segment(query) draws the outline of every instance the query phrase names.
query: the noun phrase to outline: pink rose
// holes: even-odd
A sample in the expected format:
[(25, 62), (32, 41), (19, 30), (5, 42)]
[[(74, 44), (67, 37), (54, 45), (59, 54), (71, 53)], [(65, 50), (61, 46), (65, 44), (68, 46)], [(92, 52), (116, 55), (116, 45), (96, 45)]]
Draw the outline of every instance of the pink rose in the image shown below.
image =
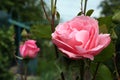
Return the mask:
[(22, 45), (20, 45), (20, 53), (23, 58), (29, 57), (30, 58), (35, 58), (37, 54), (40, 49), (40, 48), (37, 47), (35, 43), (37, 42), (34, 40), (29, 40), (25, 41), (26, 42)]
[(95, 55), (99, 54), (104, 48), (108, 46), (111, 40), (109, 34), (99, 34), (99, 29), (97, 20), (94, 19), (88, 16), (85, 16), (81, 15), (83, 16), (78, 16), (71, 20), (67, 22), (59, 24), (56, 28), (54, 33), (52, 33), (52, 39), (53, 43), (57, 45), (58, 49), (61, 51), (70, 58), (77, 59), (88, 58), (92, 60), (93, 60)]

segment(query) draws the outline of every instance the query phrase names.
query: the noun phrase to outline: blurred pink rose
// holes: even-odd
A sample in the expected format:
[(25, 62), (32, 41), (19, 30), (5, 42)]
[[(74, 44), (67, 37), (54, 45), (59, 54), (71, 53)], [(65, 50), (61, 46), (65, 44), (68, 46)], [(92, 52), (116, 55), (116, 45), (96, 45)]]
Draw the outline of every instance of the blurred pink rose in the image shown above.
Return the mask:
[(52, 39), (53, 43), (57, 45), (58, 49), (61, 51), (70, 58), (77, 59), (89, 58), (89, 59), (93, 60), (95, 55), (99, 54), (104, 48), (108, 46), (111, 40), (109, 34), (99, 34), (99, 32), (98, 21), (88, 16), (84, 16), (82, 15), (83, 16), (78, 16), (71, 20), (67, 22), (59, 24), (56, 28), (54, 33), (52, 33)]
[(37, 54), (40, 49), (40, 48), (37, 47), (35, 43), (37, 42), (34, 40), (29, 40), (25, 41), (26, 42), (22, 45), (20, 45), (20, 53), (23, 58), (29, 57), (30, 58), (35, 58)]

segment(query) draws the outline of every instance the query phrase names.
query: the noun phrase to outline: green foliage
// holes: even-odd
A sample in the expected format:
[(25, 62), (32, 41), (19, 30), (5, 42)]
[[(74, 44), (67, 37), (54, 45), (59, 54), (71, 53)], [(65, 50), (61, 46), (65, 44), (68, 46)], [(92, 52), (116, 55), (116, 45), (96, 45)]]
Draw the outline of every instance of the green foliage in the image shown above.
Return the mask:
[(111, 59), (114, 53), (114, 45), (111, 43), (108, 47), (104, 49), (101, 53), (96, 56), (95, 55), (95, 60), (93, 61), (98, 62), (104, 62), (110, 59), (110, 57)]
[[(113, 80), (113, 78), (112, 74), (107, 66), (103, 64), (100, 64), (97, 71), (96, 76), (96, 79), (94, 80)], [(93, 63), (91, 65), (91, 71), (93, 75), (94, 77), (95, 75), (94, 75), (96, 70), (97, 64)]]
[[(34, 39), (37, 41), (37, 45), (39, 46), (41, 50), (39, 54), (37, 59), (38, 61), (37, 72), (37, 76), (41, 77), (40, 78), (40, 80), (61, 80), (60, 76), (61, 72), (64, 72), (66, 79), (67, 80), (78, 80), (76, 79), (78, 76), (78, 79), (82, 77), (81, 75), (83, 70), (83, 76), (85, 76), (84, 74), (84, 70), (91, 78), (93, 77), (96, 70), (97, 64), (98, 63), (100, 63), (96, 76), (96, 80), (113, 80), (113, 76), (115, 79), (114, 73), (112, 77), (112, 75), (114, 68), (113, 64), (107, 64), (109, 61), (107, 60), (110, 60), (110, 63), (112, 62), (113, 54), (116, 49), (117, 52), (117, 47), (119, 50), (120, 38), (120, 34), (119, 13), (117, 13), (112, 17), (113, 16), (101, 17), (98, 20), (100, 28), (100, 33), (110, 33), (112, 37), (113, 36), (111, 40), (113, 40), (113, 37), (117, 36), (116, 44), (116, 48), (115, 49), (115, 44), (111, 42), (112, 43), (99, 54), (100, 55), (95, 56), (95, 60), (93, 61), (87, 61), (90, 63), (86, 65), (86, 63), (82, 60), (72, 60), (60, 55), (59, 59), (56, 62), (54, 46), (51, 41), (51, 29), (50, 25), (42, 23), (37, 24), (33, 22), (36, 21), (44, 21), (44, 14), (42, 10), (41, 11), (40, 0), (24, 0), (26, 1), (18, 0), (2, 0), (0, 3), (0, 9), (6, 11), (7, 13), (11, 13), (13, 18), (17, 20), (19, 16), (21, 22), (22, 21), (26, 22), (29, 21), (33, 21), (30, 32), (30, 39)], [(12, 76), (10, 72), (9, 73), (10, 64), (12, 63), (14, 50), (13, 37), (14, 33), (13, 32), (13, 27), (9, 27), (11, 28), (7, 30), (5, 29), (1, 29), (0, 32), (0, 40), (1, 38), (0, 45), (0, 72), (0, 79), (3, 80), (12, 80)], [(120, 8), (119, 6), (114, 6), (112, 5), (117, 3), (115, 2), (120, 2), (120, 1), (114, 0), (116, 1), (110, 0), (104, 0), (101, 4), (101, 5), (104, 9), (103, 8), (102, 14), (106, 15), (110, 15), (117, 11), (116, 10)], [(86, 14), (87, 16), (91, 16), (94, 11), (95, 10), (89, 9)], [(117, 66), (118, 70), (120, 65), (119, 63), (120, 59), (119, 58), (119, 53), (118, 51), (116, 63), (118, 63)], [(60, 19), (60, 15), (59, 12), (56, 12), (57, 23)], [(23, 31), (22, 36), (26, 37), (27, 33)], [(83, 13), (81, 12), (77, 15), (81, 15)], [(118, 22), (114, 24), (112, 21), (116, 22)], [(35, 66), (34, 65), (30, 66), (31, 67)], [(90, 69), (90, 71), (88, 70), (86, 69)], [(33, 70), (35, 71), (34, 67)], [(47, 10), (48, 12), (50, 11), (48, 10)], [(53, 4), (52, 7), (53, 9)], [(53, 12), (55, 11), (54, 9)]]
[(31, 27), (31, 34), (32, 38), (43, 38), (50, 39), (51, 37), (51, 27), (48, 25), (35, 25)]
[[(87, 16), (91, 16), (94, 11), (95, 10), (91, 9), (87, 11), (85, 15)], [(83, 12), (80, 12), (77, 14), (78, 16), (83, 14)]]
[[(101, 32), (103, 32), (110, 33), (113, 27), (112, 18), (112, 16), (107, 16), (109, 17), (102, 17), (98, 18), (99, 26)], [(107, 31), (106, 32), (106, 30), (107, 30)]]
[(39, 54), (38, 55), (38, 63), (37, 70), (37, 74), (40, 78), (40, 80), (58, 80), (59, 78), (59, 72), (56, 67), (55, 64), (55, 52), (54, 47), (50, 39), (51, 37), (51, 29), (49, 25), (45, 24), (46, 25), (40, 24), (42, 25), (35, 25), (31, 27), (31, 32), (30, 30), (31, 38), (36, 40), (37, 42), (38, 47), (40, 47), (40, 49), (41, 49)]
[(84, 13), (80, 12), (76, 15), (79, 16), (83, 14)]
[[(113, 29), (112, 23), (113, 25), (112, 21), (112, 17), (110, 16), (106, 17), (102, 17), (98, 18), (99, 23), (100, 33), (108, 33), (108, 32), (112, 34), (114, 33), (111, 33)], [(114, 51), (114, 44), (111, 42), (109, 46), (102, 51), (99, 55), (95, 56), (95, 62), (104, 62), (110, 59), (111, 58), (112, 58)]]
[(120, 23), (120, 11), (118, 12), (117, 12), (113, 15), (112, 20), (116, 23)]
[(55, 53), (54, 55), (55, 51), (54, 53), (54, 48), (51, 42), (51, 41), (44, 39), (45, 40), (42, 39), (39, 44), (40, 44), (41, 48), (41, 51), (38, 57), (39, 57), (38, 60), (39, 58), (38, 62), (37, 75), (39, 75), (41, 80), (55, 80), (59, 79), (59, 72), (56, 67), (55, 64)]
[(56, 13), (57, 20), (59, 23), (60, 19), (60, 15), (58, 11)]
[(12, 80), (12, 75), (9, 71), (9, 69), (12, 63), (13, 59), (14, 48), (13, 37), (14, 36), (13, 33), (13, 27), (9, 28), (8, 30), (6, 29), (2, 29), (1, 27), (0, 32), (0, 40), (1, 38), (0, 43), (0, 79), (3, 80)]
[(112, 15), (117, 11), (119, 11), (120, 7), (119, 3), (120, 5), (120, 0), (103, 0), (100, 5), (101, 8), (102, 6), (102, 10), (101, 14), (106, 15), (104, 16), (108, 16)]
[[(40, 4), (42, 3), (38, 0), (27, 0), (23, 1), (19, 0), (4, 0), (0, 1), (0, 10), (4, 10), (5, 11), (11, 15), (13, 19), (18, 20), (18, 17), (20, 21), (26, 21), (26, 22), (30, 21), (34, 21), (43, 20), (44, 18), (43, 10), (42, 9)], [(48, 9), (47, 6), (46, 9)], [(48, 12), (50, 11), (48, 10), (47, 10)]]
[(10, 69), (8, 69), (10, 65), (9, 57), (5, 56), (4, 56), (0, 54), (0, 79), (3, 80), (12, 80), (13, 79), (13, 75), (8, 71)]
[(91, 16), (94, 11), (95, 10), (91, 9), (87, 11), (86, 16)]

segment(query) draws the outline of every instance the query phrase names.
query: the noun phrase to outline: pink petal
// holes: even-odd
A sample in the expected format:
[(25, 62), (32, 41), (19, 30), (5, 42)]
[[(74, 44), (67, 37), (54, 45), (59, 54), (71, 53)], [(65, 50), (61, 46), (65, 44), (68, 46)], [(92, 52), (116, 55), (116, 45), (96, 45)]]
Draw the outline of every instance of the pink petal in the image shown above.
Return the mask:
[(26, 45), (20, 45), (20, 53), (22, 57), (26, 57), (27, 54)]
[(25, 45), (31, 46), (32, 47), (37, 45), (35, 43), (37, 42), (34, 40), (27, 40), (25, 43)]
[(88, 50), (96, 46), (97, 43), (96, 42), (98, 34), (97, 33), (94, 28), (91, 28), (90, 32), (89, 33), (90, 37), (89, 35), (89, 39), (84, 48)]
[(88, 50), (91, 54), (96, 55), (98, 54), (105, 48), (109, 45), (111, 40), (109, 34), (100, 34), (98, 38), (99, 40), (98, 46), (96, 46), (96, 47), (89, 50)]
[(75, 34), (75, 38), (78, 42), (82, 42), (82, 43), (84, 46), (87, 42), (89, 38), (89, 34), (86, 30), (82, 30), (80, 31)]
[(110, 34), (100, 34), (99, 37), (99, 45), (103, 45), (104, 47), (104, 48), (108, 46), (110, 43), (111, 39), (110, 38)]
[(81, 46), (76, 46), (76, 48), (79, 54), (78, 55), (82, 57), (91, 59), (92, 61), (94, 58), (94, 56), (90, 54), (91, 53), (85, 50), (86, 49), (79, 47)]
[(76, 50), (67, 44), (57, 39), (52, 39), (53, 43), (55, 43), (59, 49), (60, 48), (61, 48), (67, 51), (72, 53), (77, 54)]
[(73, 59), (77, 58), (77, 55), (73, 53), (63, 49), (64, 48), (59, 48), (59, 50), (63, 52), (63, 54), (67, 55), (69, 58), (75, 58)]
[(86, 54), (82, 56), (85, 58), (89, 58), (90, 60), (94, 60), (94, 56), (89, 54)]
[(82, 55), (87, 52), (85, 49), (80, 46), (74, 46), (76, 47), (76, 51), (80, 54), (78, 55)]
[(104, 46), (102, 45), (98, 45), (98, 46), (89, 50), (88, 51), (89, 54), (94, 56), (98, 54), (103, 50)]
[(75, 29), (81, 31), (79, 30), (83, 29), (83, 26), (85, 25), (81, 24), (80, 19), (78, 23), (78, 21), (72, 21), (68, 23), (72, 29)]
[(34, 40), (28, 40), (24, 43), (35, 44), (37, 42)]

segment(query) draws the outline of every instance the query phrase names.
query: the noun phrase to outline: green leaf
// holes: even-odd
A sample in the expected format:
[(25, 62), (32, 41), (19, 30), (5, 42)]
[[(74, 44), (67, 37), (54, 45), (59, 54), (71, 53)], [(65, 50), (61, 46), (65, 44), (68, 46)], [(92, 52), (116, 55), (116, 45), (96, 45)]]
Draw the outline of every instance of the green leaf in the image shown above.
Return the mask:
[(56, 64), (58, 63), (55, 63), (55, 65), (57, 68), (60, 74), (62, 72), (61, 68), (59, 68), (61, 67)]
[[(97, 74), (96, 75), (96, 79), (94, 80), (113, 80), (113, 77), (109, 69), (106, 65), (102, 64), (100, 64), (98, 68)], [(93, 75), (94, 76), (97, 64), (93, 64), (92, 62), (91, 66), (91, 70)]]
[(60, 20), (60, 15), (58, 11), (56, 11), (56, 15), (58, 23)]
[(91, 16), (94, 11), (95, 10), (91, 9), (87, 11), (86, 16)]
[(120, 11), (116, 13), (115, 13), (112, 18), (113, 22), (118, 23), (120, 23)]
[(111, 30), (112, 20), (112, 16), (107, 16), (109, 17), (101, 17), (97, 19), (99, 23), (99, 26), (101, 26), (105, 25), (107, 28), (109, 32)]
[(116, 34), (118, 37), (119, 39), (120, 37), (120, 24), (117, 24), (115, 28), (114, 29), (116, 33)]
[(76, 15), (79, 16), (83, 14), (83, 12), (80, 12)]
[(14, 6), (14, 2), (8, 0), (8, 1), (5, 2), (6, 4), (10, 6)]
[(106, 25), (104, 24), (102, 25), (100, 25), (99, 28), (99, 32), (102, 33), (108, 33), (108, 29)]
[(18, 56), (14, 56), (20, 60), (23, 60), (23, 58)]
[(114, 29), (117, 36), (116, 45), (115, 44), (116, 48), (116, 49), (117, 54), (120, 50), (120, 24), (116, 25), (116, 27)]
[(111, 42), (110, 45), (106, 48), (99, 54), (96, 56), (95, 57), (94, 61), (97, 62), (103, 62), (111, 58), (112, 58), (114, 51), (114, 46)]
[(101, 17), (97, 19), (99, 21), (99, 25), (107, 24), (105, 25), (110, 26), (112, 22), (112, 16), (107, 16), (109, 17)]
[(34, 39), (39, 38), (43, 38), (50, 39), (51, 37), (51, 27), (48, 25), (35, 25), (31, 27), (31, 32), (32, 36)]
[(26, 36), (28, 34), (26, 30), (24, 29), (21, 34), (21, 36)]
[(112, 29), (112, 33), (111, 36), (112, 40), (117, 40), (118, 38), (118, 37), (114, 29)]

